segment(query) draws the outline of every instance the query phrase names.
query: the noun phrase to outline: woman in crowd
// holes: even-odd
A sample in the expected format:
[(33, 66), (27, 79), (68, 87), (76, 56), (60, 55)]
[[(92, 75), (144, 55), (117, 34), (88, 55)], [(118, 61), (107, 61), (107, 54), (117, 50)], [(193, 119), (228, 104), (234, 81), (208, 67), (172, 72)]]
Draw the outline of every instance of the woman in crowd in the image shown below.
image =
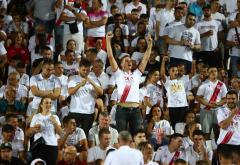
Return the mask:
[(66, 59), (65, 54), (66, 50), (70, 50), (75, 52), (75, 58), (76, 62), (79, 62), (81, 58), (81, 52), (77, 52), (76, 49), (76, 41), (74, 39), (70, 39), (69, 41), (68, 39), (65, 50), (62, 51), (58, 57), (58, 61), (66, 61)]
[(185, 136), (183, 139), (183, 148), (186, 149), (189, 147), (191, 147), (193, 144), (193, 133), (195, 130), (199, 130), (198, 124), (194, 122), (192, 122), (190, 123), (185, 126), (183, 135)]
[[(178, 133), (182, 134), (184, 133), (185, 127), (186, 125), (191, 123), (196, 122), (196, 116), (194, 112), (192, 111), (188, 111), (186, 115), (185, 122), (184, 124), (184, 122), (180, 123), (177, 123), (175, 126), (175, 132)], [(201, 126), (198, 122), (197, 125), (198, 127), (201, 131)]]
[(147, 46), (147, 42), (145, 38), (143, 37), (139, 37), (137, 41), (136, 51), (134, 52), (133, 53), (131, 57), (131, 58), (133, 61), (133, 69), (136, 69), (139, 64), (141, 61), (143, 57), (145, 50), (146, 52)]
[(11, 61), (12, 58), (16, 56), (19, 56), (22, 61), (23, 62), (27, 64), (30, 62), (30, 54), (26, 46), (26, 40), (24, 34), (21, 32), (16, 32), (10, 42), (11, 43), (9, 48), (7, 50), (7, 56), (9, 61)]
[(56, 115), (52, 115), (50, 111), (52, 106), (52, 100), (47, 97), (42, 99), (40, 104), (39, 107), (39, 113), (33, 116), (32, 121), (31, 119), (30, 127), (28, 130), (29, 134), (35, 135), (34, 136), (34, 140), (32, 144), (31, 143), (31, 148), (33, 159), (40, 158), (47, 162), (45, 163), (48, 165), (52, 165), (56, 164), (58, 153), (58, 149), (57, 136), (56, 134), (60, 135), (62, 132), (61, 125), (59, 119)]
[(151, 111), (150, 109), (147, 125), (147, 135), (149, 136), (150, 142), (154, 147), (154, 151), (155, 150), (160, 146), (167, 144), (167, 135), (171, 135), (172, 129), (169, 122), (168, 121), (163, 119), (163, 113), (161, 109), (158, 105), (154, 105), (153, 107), (152, 105)]
[(125, 38), (124, 37), (122, 29), (120, 26), (116, 26), (113, 31), (114, 37), (112, 39), (112, 48), (115, 43), (119, 43), (121, 46), (121, 50), (122, 52), (126, 52), (127, 53), (128, 51), (129, 43), (127, 39)]
[(145, 80), (146, 86), (146, 95), (144, 99), (145, 104), (147, 105), (146, 114), (149, 114), (149, 112), (152, 106), (157, 104), (161, 108), (163, 108), (163, 94), (162, 87), (160, 85), (160, 74), (158, 70), (151, 70), (147, 75)]

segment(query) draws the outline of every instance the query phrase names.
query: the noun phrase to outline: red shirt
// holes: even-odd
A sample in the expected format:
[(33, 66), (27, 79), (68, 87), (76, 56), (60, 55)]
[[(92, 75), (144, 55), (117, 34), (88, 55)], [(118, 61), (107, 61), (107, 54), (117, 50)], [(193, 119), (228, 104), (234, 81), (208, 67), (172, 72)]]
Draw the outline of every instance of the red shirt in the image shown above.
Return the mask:
[(12, 46), (7, 49), (7, 56), (9, 60), (15, 56), (18, 55), (20, 55), (20, 57), (22, 61), (22, 62), (27, 63), (30, 61), (30, 54), (28, 50), (28, 49), (22, 47), (20, 48), (16, 48), (14, 45)]

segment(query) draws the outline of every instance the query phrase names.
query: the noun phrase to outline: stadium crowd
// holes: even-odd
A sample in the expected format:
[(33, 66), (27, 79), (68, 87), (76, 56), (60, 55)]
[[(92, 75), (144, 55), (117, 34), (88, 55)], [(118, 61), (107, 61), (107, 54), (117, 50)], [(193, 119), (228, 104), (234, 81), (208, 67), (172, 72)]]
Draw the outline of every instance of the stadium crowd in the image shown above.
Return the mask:
[(9, 165), (149, 165), (225, 165), (240, 164), (240, 79), (240, 0), (0, 0), (0, 165)]

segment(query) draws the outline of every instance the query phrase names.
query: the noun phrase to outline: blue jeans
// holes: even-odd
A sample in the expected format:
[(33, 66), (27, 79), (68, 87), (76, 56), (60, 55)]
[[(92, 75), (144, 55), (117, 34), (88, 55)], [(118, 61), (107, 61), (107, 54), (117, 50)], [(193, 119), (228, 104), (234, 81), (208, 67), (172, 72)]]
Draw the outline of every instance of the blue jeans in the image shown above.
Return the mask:
[(128, 130), (128, 125), (129, 123), (130, 132), (133, 134), (137, 129), (142, 128), (143, 128), (143, 121), (140, 109), (138, 108), (129, 108), (118, 106), (116, 112), (116, 125), (117, 129), (119, 132), (124, 130)]
[(238, 63), (238, 59), (239, 61), (240, 57), (235, 56), (231, 56), (230, 64), (231, 68), (232, 76), (238, 76), (238, 72), (240, 71), (237, 66), (239, 65), (237, 65)]

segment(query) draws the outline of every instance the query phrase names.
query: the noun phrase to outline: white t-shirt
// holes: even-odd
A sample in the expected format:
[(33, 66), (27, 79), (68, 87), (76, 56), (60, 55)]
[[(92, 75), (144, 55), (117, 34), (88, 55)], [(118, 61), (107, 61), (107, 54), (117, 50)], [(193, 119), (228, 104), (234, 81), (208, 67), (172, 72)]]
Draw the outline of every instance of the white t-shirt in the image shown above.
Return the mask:
[[(40, 90), (53, 90), (59, 88), (61, 88), (61, 84), (59, 79), (56, 76), (52, 75), (47, 79), (45, 79), (43, 78), (41, 72), (40, 74), (32, 76), (30, 79), (30, 88), (31, 86), (35, 86)], [(38, 109), (40, 103), (42, 98), (37, 96), (34, 96), (33, 99), (32, 108), (34, 109)], [(53, 102), (53, 106), (55, 106), (55, 111), (57, 108), (57, 100), (54, 100)]]
[(141, 61), (143, 59), (144, 53), (138, 52), (133, 52), (132, 56), (131, 57), (132, 60), (136, 61), (136, 65), (138, 65)]
[[(0, 56), (6, 55), (7, 53), (7, 52), (4, 45), (4, 41), (0, 41)], [(0, 32), (7, 36), (7, 34), (2, 30), (0, 30)]]
[[(66, 23), (73, 23), (76, 21), (68, 21), (70, 22), (65, 22), (64, 25), (64, 32), (65, 36), (67, 34), (71, 34), (69, 28), (69, 24)], [(83, 35), (83, 22), (81, 21), (77, 21), (78, 31), (78, 33)], [(66, 13), (67, 16), (70, 17), (75, 17), (75, 15), (70, 11), (66, 9), (64, 9), (63, 12)], [(78, 9), (77, 8), (76, 13), (79, 13), (87, 15), (87, 13), (82, 9)]]
[[(170, 153), (170, 152), (168, 148), (168, 145), (164, 145), (166, 146), (159, 147), (157, 151), (156, 152), (154, 159), (154, 161), (158, 161), (159, 162), (169, 164), (173, 157), (174, 157), (175, 153), (176, 152)], [(180, 151), (177, 152), (180, 152), (178, 158), (175, 159), (180, 159), (180, 158), (185, 160), (185, 156), (184, 152)]]
[(64, 75), (68, 76), (73, 75), (75, 75), (79, 70), (79, 65), (75, 60), (72, 65), (68, 65), (67, 62), (63, 61), (62, 62), (64, 69)]
[[(103, 25), (95, 28), (87, 29), (87, 36), (92, 37), (105, 37), (105, 25)], [(98, 21), (105, 17), (109, 17), (108, 16), (107, 12), (100, 10), (102, 11), (100, 11), (97, 13), (92, 12), (88, 12), (88, 16), (90, 21)]]
[(98, 159), (100, 159), (105, 160), (107, 151), (111, 148), (113, 147), (107, 147), (106, 150), (102, 150), (98, 144), (97, 146), (95, 146), (89, 149), (88, 152), (87, 162), (90, 163), (90, 162), (94, 162)]
[(163, 34), (164, 35), (169, 35), (173, 29), (175, 27), (179, 25), (183, 25), (183, 22), (174, 20), (174, 21), (167, 23), (164, 29)]
[[(160, 102), (160, 107), (163, 107), (163, 92), (161, 88), (159, 88), (161, 87), (153, 84), (148, 84), (146, 87), (147, 93), (145, 97), (147, 97), (151, 100), (152, 104), (153, 105), (158, 104), (156, 103)], [(151, 108), (147, 107), (146, 114), (149, 114), (150, 109)]]
[(89, 75), (93, 77), (94, 77), (94, 79), (98, 80), (100, 84), (103, 89), (107, 89), (109, 85), (109, 76), (104, 72), (101, 73), (99, 77), (98, 77), (92, 72), (91, 71)]
[[(24, 139), (24, 133), (22, 129), (18, 127), (17, 126), (13, 140), (14, 141), (22, 141), (23, 143)], [(0, 128), (0, 139), (3, 139), (2, 132), (2, 128)]]
[[(124, 72), (118, 68), (116, 72), (113, 72), (113, 75), (115, 80), (116, 86), (117, 84), (118, 100), (120, 102), (132, 102), (139, 103), (140, 98), (139, 93), (139, 84), (141, 77), (142, 73), (137, 69), (132, 73), (128, 74), (129, 73)], [(124, 91), (128, 91), (129, 92), (125, 92), (126, 94), (125, 98), (124, 96)], [(122, 97), (122, 101), (121, 99)]]
[(77, 127), (75, 131), (70, 135), (68, 136), (65, 144), (70, 145), (74, 145), (74, 146), (80, 143), (81, 140), (86, 140), (86, 136), (83, 130), (83, 129)]
[(20, 79), (19, 82), (21, 84), (27, 87), (31, 86), (30, 85), (30, 80), (29, 75), (28, 75), (24, 73), (23, 74)]
[(101, 59), (104, 64), (105, 65), (106, 65), (107, 59), (107, 55), (106, 51), (105, 51), (101, 49), (97, 54), (97, 59)]
[[(75, 94), (71, 95), (70, 110), (70, 112), (74, 113), (93, 114), (95, 110), (96, 98), (95, 94), (95, 90), (93, 86), (88, 82), (84, 85), (84, 86), (79, 88), (76, 92)], [(75, 75), (69, 78), (68, 88), (74, 87), (84, 79), (78, 75)], [(99, 87), (100, 85), (98, 81), (99, 80), (94, 79), (94, 78), (89, 76), (89, 78), (95, 82)]]
[(222, 6), (226, 6), (227, 12), (231, 13), (235, 11), (237, 8), (237, 0), (219, 0), (219, 1), (221, 5)]
[[(217, 141), (218, 144), (220, 144), (223, 140), (226, 135), (229, 131), (233, 131), (234, 132), (231, 138), (227, 143), (228, 144), (236, 145), (240, 145), (240, 122), (239, 124), (240, 119), (240, 115), (239, 113), (233, 117), (232, 121), (230, 126), (229, 126), (225, 129), (220, 128), (220, 132), (219, 137)], [(230, 116), (231, 112), (227, 106), (222, 106), (224, 107), (219, 108), (217, 112), (217, 114), (218, 124), (219, 124), (224, 120), (226, 119)]]
[[(193, 146), (189, 147), (186, 151), (186, 155), (188, 160), (186, 161), (188, 161), (190, 165), (195, 165), (198, 160), (205, 160), (204, 155), (196, 152), (195, 151), (193, 148)], [(206, 149), (206, 153), (208, 157), (209, 160), (212, 161), (213, 153), (213, 151), (207, 148), (204, 149)]]
[[(215, 88), (219, 81), (220, 80), (218, 80), (214, 82), (212, 82), (208, 80), (209, 81), (207, 81), (201, 85), (200, 86), (198, 89), (197, 94), (197, 96), (203, 96), (204, 99), (208, 102), (209, 102), (214, 92)], [(225, 84), (224, 83), (221, 87), (219, 94), (217, 96), (216, 102), (222, 101), (220, 100), (225, 97), (227, 92), (227, 89)], [(205, 108), (205, 105), (200, 104), (202, 105), (200, 106), (202, 109)]]
[(155, 138), (156, 138), (156, 133), (158, 129), (161, 129), (163, 131), (164, 135), (171, 135), (171, 128), (170, 123), (166, 120), (161, 120), (159, 121), (154, 123), (154, 126), (152, 130), (152, 137)]
[(143, 156), (141, 152), (139, 150), (131, 148), (128, 146), (122, 146), (117, 150), (109, 153), (104, 163), (106, 165), (144, 165)]
[(139, 2), (138, 6), (135, 6), (132, 1), (131, 3), (127, 4), (125, 8), (125, 13), (127, 14), (131, 14), (132, 9), (140, 9), (139, 15), (144, 14), (148, 13), (147, 12), (146, 5), (140, 2)]
[[(21, 100), (23, 98), (27, 98), (28, 96), (28, 89), (26, 88), (27, 87), (21, 84), (19, 84), (16, 90), (16, 98), (14, 99), (19, 100)], [(6, 92), (5, 94), (7, 87), (7, 85), (3, 85), (0, 89), (0, 98), (6, 98), (6, 94), (5, 96)]]
[(65, 97), (66, 98), (69, 96), (68, 91), (68, 87), (67, 89), (68, 83), (68, 77), (64, 75), (59, 76), (61, 77), (56, 77), (60, 80), (61, 86), (61, 94), (60, 95)]
[[(127, 25), (125, 24), (120, 24), (120, 26), (122, 30), (123, 35), (128, 36), (129, 34), (129, 29)], [(107, 31), (107, 32), (111, 31), (112, 33), (114, 31), (115, 25), (116, 24), (110, 24), (109, 26), (108, 24)]]
[[(55, 128), (53, 124), (50, 119), (51, 114), (47, 115), (42, 115), (41, 113), (37, 113), (39, 114), (34, 115), (30, 124), (30, 127), (34, 127), (36, 124), (40, 124), (41, 126), (41, 132), (35, 134), (34, 137), (34, 141), (35, 141), (41, 137), (43, 137), (46, 143), (46, 145), (55, 146), (57, 146), (58, 145), (57, 140), (57, 136), (55, 132)], [(53, 116), (59, 125), (61, 125), (60, 121), (59, 120), (58, 116), (54, 115)]]
[(217, 13), (212, 13), (211, 16), (211, 18), (215, 20), (220, 22), (222, 25), (225, 24), (226, 24), (226, 18), (222, 13), (216, 12)]
[(175, 80), (167, 80), (165, 84), (164, 85), (167, 91), (168, 105), (168, 107), (184, 107), (188, 106), (186, 95), (186, 94), (184, 86), (184, 82), (181, 80), (173, 79)]
[[(174, 27), (172, 31), (170, 32), (169, 37), (177, 41), (185, 40), (190, 42), (193, 44), (199, 44), (201, 43), (200, 36), (199, 32), (194, 27), (188, 28), (184, 25), (181, 25)], [(192, 56), (193, 52), (189, 47), (178, 45), (173, 45), (171, 51), (169, 52), (171, 57), (177, 58), (189, 61), (192, 61)]]
[[(177, 133), (184, 134), (184, 130), (186, 125), (186, 123), (181, 123), (183, 122), (180, 123), (176, 123), (175, 128), (175, 133)], [(201, 128), (201, 124), (197, 123), (197, 128), (198, 126), (199, 130), (203, 130)]]
[(174, 16), (174, 9), (168, 10), (165, 8), (161, 10), (159, 11), (161, 12), (156, 13), (156, 21), (159, 21), (160, 23), (160, 27), (159, 36), (163, 36), (164, 34), (164, 30), (166, 25), (171, 22), (174, 21), (175, 17)]
[[(231, 28), (233, 29), (230, 29), (228, 33), (227, 38), (226, 40), (229, 41), (236, 42), (234, 43), (239, 43), (237, 36), (237, 34), (235, 30), (235, 28)], [(240, 57), (240, 46), (235, 46), (231, 48), (231, 50), (230, 54), (231, 56), (235, 56)], [(239, 39), (240, 37), (240, 27), (237, 27), (238, 33)]]
[(213, 19), (210, 21), (205, 21), (203, 20), (199, 22), (196, 24), (196, 28), (197, 28), (200, 34), (202, 34), (210, 30), (214, 31), (213, 32), (213, 35), (206, 37), (202, 37), (201, 40), (201, 51), (211, 51), (215, 50), (218, 46), (218, 32), (223, 30), (223, 28), (220, 22)]

